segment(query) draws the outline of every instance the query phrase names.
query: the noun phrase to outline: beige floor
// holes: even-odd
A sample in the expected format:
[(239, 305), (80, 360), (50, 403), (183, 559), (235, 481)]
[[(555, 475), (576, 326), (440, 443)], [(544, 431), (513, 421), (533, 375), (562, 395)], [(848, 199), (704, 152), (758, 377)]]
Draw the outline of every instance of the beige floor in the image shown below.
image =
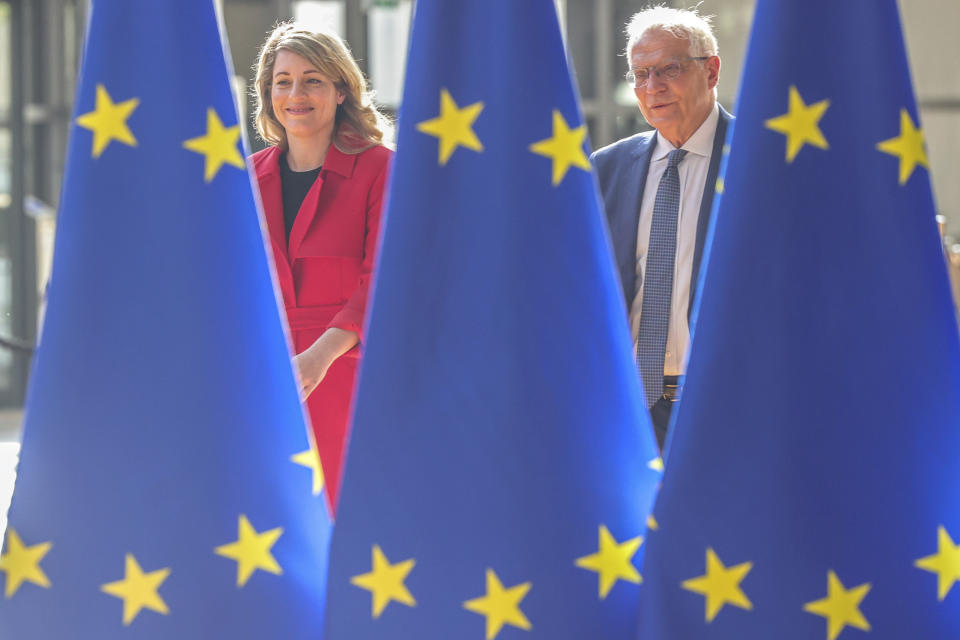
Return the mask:
[(0, 411), (0, 538), (2, 538), (7, 524), (7, 514), (14, 485), (16, 464), (19, 451), (19, 437), (22, 418), (22, 412), (16, 411)]

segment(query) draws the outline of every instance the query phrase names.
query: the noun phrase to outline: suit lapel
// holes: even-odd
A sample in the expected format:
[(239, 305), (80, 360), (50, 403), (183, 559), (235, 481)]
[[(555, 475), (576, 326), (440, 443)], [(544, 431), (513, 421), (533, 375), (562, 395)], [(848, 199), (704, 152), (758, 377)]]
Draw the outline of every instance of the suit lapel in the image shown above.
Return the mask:
[(293, 259), (299, 257), (300, 247), (317, 214), (319, 199), (324, 180), (324, 173), (322, 169), (317, 178), (311, 186), (300, 206), (292, 227), (289, 240), (289, 256)]
[(282, 186), (279, 165), (280, 150), (273, 146), (264, 160), (257, 168), (257, 177), (261, 202), (271, 251), (276, 269), (277, 281), (286, 307), (295, 306), (296, 297), (290, 260), (287, 251), (286, 233), (283, 215), (282, 194)]
[(317, 179), (311, 187), (301, 205), (291, 230), (289, 245), (289, 255), (293, 261), (300, 255), (300, 248), (318, 213), (321, 195), (325, 179), (330, 179), (330, 174), (336, 174), (345, 178), (350, 178), (353, 174), (358, 155), (344, 153), (331, 144), (328, 150), (323, 166)]
[(713, 143), (712, 153), (702, 197), (698, 220), (694, 254), (691, 275), (692, 280), (689, 294), (688, 321), (691, 316), (700, 281), (700, 265), (709, 228), (717, 180), (723, 154), (723, 148), (726, 137), (727, 127), (731, 117), (719, 104), (719, 117)]
[(611, 233), (614, 243), (614, 248), (628, 311), (636, 291), (636, 263), (638, 227), (643, 194), (653, 150), (656, 145), (657, 136), (655, 131), (653, 135), (639, 139), (637, 144), (631, 151), (631, 160), (624, 168), (622, 193), (623, 197), (611, 222)]
[(282, 186), (279, 167), (280, 150), (274, 148), (266, 163), (266, 169), (259, 176), (260, 195), (271, 243), (275, 254), (283, 257), (285, 261), (289, 262), (283, 213), (282, 196)]

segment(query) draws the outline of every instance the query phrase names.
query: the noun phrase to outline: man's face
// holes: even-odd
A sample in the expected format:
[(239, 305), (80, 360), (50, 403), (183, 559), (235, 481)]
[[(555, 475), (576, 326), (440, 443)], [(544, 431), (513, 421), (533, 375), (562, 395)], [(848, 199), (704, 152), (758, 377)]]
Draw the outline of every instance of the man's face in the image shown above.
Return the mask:
[[(651, 30), (631, 50), (630, 62), (632, 70), (649, 69), (649, 77), (645, 86), (634, 89), (640, 109), (647, 122), (678, 147), (684, 143), (706, 119), (715, 101), (713, 90), (718, 80), (720, 61), (718, 57), (713, 56), (701, 62), (690, 60), (688, 39), (677, 37), (668, 32)], [(654, 73), (652, 66), (659, 70), (669, 63), (679, 63), (682, 72), (676, 79), (669, 79), (663, 74)]]

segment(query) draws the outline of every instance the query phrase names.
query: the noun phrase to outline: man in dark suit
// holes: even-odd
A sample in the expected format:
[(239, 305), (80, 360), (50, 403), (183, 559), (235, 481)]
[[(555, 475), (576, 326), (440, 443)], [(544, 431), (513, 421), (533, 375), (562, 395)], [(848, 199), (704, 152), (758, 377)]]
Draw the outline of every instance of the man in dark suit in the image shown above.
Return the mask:
[(672, 408), (679, 398), (690, 339), (689, 319), (696, 288), (726, 130), (732, 118), (715, 100), (721, 62), (709, 20), (696, 12), (660, 7), (637, 12), (627, 26), (628, 81), (632, 82), (642, 115), (654, 130), (623, 139), (592, 154), (591, 160), (597, 173), (625, 297), (640, 371), (658, 442), (662, 449)]

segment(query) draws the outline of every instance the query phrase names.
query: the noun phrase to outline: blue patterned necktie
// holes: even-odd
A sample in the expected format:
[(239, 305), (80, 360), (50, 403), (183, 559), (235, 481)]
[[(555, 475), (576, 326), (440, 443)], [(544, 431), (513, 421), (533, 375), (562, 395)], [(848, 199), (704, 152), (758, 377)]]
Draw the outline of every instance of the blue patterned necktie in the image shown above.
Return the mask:
[(643, 278), (643, 295), (637, 349), (637, 358), (648, 407), (652, 406), (662, 396), (665, 353), (669, 324), (673, 285), (680, 192), (678, 165), (686, 154), (687, 150), (677, 149), (669, 153), (667, 167), (660, 180), (654, 203), (649, 243)]

